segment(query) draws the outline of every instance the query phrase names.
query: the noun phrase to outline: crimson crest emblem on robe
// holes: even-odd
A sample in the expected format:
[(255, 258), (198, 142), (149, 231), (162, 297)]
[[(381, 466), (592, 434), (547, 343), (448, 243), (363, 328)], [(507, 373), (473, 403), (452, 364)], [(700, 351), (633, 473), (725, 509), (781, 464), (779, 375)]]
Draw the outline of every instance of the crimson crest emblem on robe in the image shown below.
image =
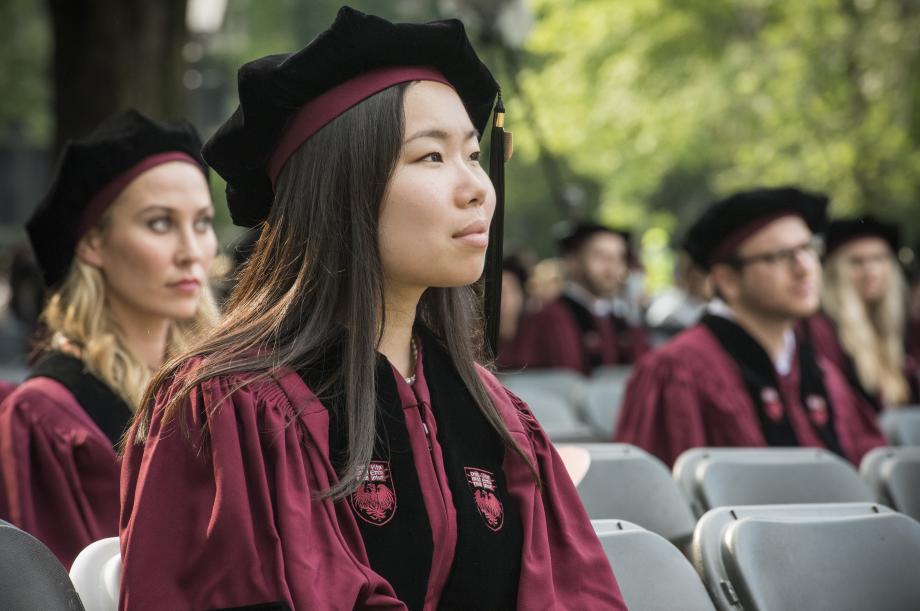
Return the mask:
[(389, 461), (371, 461), (365, 474), (364, 481), (351, 496), (351, 504), (355, 512), (360, 518), (369, 523), (378, 526), (383, 525), (390, 521), (395, 513), (397, 502), (395, 487), (392, 482)]
[(783, 419), (784, 413), (784, 409), (778, 393), (776, 389), (770, 387), (762, 388), (761, 395), (761, 399), (763, 403), (765, 412), (769, 418), (775, 422), (779, 422)]
[(827, 404), (824, 398), (818, 395), (811, 395), (807, 397), (806, 402), (811, 417), (814, 423), (819, 426), (825, 426), (828, 421), (828, 415)]
[(496, 487), (494, 475), (490, 472), (475, 468), (466, 467), (465, 471), (468, 484), (472, 492), (474, 502), (487, 527), (496, 532), (502, 528), (504, 515), (503, 506), (496, 493)]

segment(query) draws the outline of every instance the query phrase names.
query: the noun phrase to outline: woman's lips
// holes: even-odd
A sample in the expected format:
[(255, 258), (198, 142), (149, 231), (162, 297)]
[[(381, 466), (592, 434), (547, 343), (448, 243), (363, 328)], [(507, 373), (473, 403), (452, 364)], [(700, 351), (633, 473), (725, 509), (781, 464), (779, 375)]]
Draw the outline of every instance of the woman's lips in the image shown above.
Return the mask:
[(478, 220), (471, 223), (452, 236), (455, 239), (460, 241), (469, 246), (480, 248), (485, 248), (488, 244), (488, 226), (484, 221)]
[(199, 290), (201, 283), (196, 279), (186, 279), (167, 285), (168, 288), (184, 294), (193, 294)]

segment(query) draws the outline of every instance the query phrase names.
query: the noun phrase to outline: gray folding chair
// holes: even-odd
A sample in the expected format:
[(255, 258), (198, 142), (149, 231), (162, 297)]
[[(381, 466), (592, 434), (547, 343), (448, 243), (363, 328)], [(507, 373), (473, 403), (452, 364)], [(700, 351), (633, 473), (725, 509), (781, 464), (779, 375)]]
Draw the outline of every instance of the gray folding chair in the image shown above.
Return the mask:
[(678, 458), (673, 467), (674, 478), (688, 497), (696, 514), (700, 515), (708, 509), (728, 505), (740, 505), (814, 503), (872, 502), (876, 499), (857, 471), (847, 461), (828, 451), (816, 448), (695, 448), (686, 451)]
[(879, 419), (879, 425), (890, 444), (894, 446), (920, 446), (920, 406), (884, 410)]
[(600, 438), (607, 440), (612, 439), (615, 425), (626, 389), (628, 379), (631, 369), (630, 365), (629, 366), (603, 367), (596, 370), (585, 386), (584, 393), (584, 405), (585, 417)]
[(657, 458), (634, 446), (610, 443), (606, 444), (578, 444), (590, 452), (591, 462), (587, 472), (577, 486), (578, 493), (591, 519), (617, 519), (632, 522), (663, 537), (682, 550), (688, 549), (696, 521), (686, 500), (670, 476), (666, 466)]
[(560, 397), (573, 404), (581, 401), (583, 397), (583, 390), (587, 379), (580, 373), (575, 371), (562, 369), (542, 369), (500, 373), (499, 378), (506, 387), (526, 401), (535, 394), (551, 393)]
[(555, 442), (577, 442), (592, 441), (596, 438), (590, 427), (578, 419), (573, 406), (564, 399), (551, 393), (540, 395), (534, 395), (530, 399), (526, 399), (522, 396), (533, 414), (551, 440)]
[(693, 561), (719, 611), (902, 611), (920, 609), (920, 523), (882, 506), (870, 503), (746, 506), (725, 507), (708, 511), (698, 523), (693, 542)]
[(920, 521), (920, 447), (905, 446), (907, 447), (887, 447), (874, 449), (865, 455), (860, 466), (861, 475), (874, 492), (879, 502)]
[(585, 377), (578, 373), (566, 370), (540, 370), (515, 373), (502, 374), (500, 378), (503, 384), (526, 403), (549, 437), (556, 442), (594, 441), (597, 437), (592, 428), (580, 418), (578, 406), (581, 402)]
[(65, 569), (49, 549), (34, 537), (6, 522), (0, 520), (0, 609), (8, 611), (62, 610), (75, 611), (83, 611), (84, 608)]
[(645, 611), (715, 611), (714, 605), (694, 568), (683, 554), (664, 538), (629, 522), (618, 520), (594, 520), (592, 523), (614, 571), (627, 608)]

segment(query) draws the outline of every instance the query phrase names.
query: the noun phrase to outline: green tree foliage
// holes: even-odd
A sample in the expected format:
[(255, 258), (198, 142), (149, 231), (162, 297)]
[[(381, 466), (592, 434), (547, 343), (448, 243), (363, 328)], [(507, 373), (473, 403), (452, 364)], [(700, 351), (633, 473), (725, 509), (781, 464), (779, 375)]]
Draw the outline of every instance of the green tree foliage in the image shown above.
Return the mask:
[(0, 90), (3, 94), (0, 98), (0, 141), (7, 143), (25, 143), (31, 145), (45, 145), (51, 137), (51, 122), (47, 109), (50, 102), (50, 87), (48, 68), (50, 53), (50, 28), (46, 18), (43, 4), (34, 0), (3, 0), (0, 4), (0, 22), (3, 32), (0, 38)]
[[(920, 62), (920, 3), (902, 0), (588, 0), (532, 0), (537, 22), (525, 48), (532, 58), (519, 78), (527, 95), (537, 101), (535, 116), (554, 153), (567, 157), (574, 169), (598, 180), (602, 186), (601, 218), (646, 228), (653, 226), (678, 234), (712, 196), (752, 185), (794, 183), (830, 193), (837, 214), (867, 210), (902, 221), (915, 240), (920, 232), (920, 150)], [(526, 125), (516, 131), (521, 155), (533, 155), (533, 137)]]

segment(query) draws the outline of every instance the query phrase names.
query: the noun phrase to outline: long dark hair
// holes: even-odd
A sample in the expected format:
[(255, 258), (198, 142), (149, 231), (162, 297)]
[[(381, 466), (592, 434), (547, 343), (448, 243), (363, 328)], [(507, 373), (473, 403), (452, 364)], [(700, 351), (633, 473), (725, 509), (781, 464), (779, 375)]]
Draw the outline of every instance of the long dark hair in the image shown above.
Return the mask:
[[(281, 367), (324, 371), (324, 379), (312, 390), (319, 397), (335, 388), (343, 388), (348, 454), (338, 482), (322, 495), (339, 499), (356, 489), (372, 456), (376, 434), (376, 355), (384, 324), (384, 277), (378, 245), (378, 213), (402, 146), (404, 126), (403, 101), (407, 83), (386, 89), (350, 109), (312, 136), (288, 162), (279, 177), (272, 209), (252, 254), (228, 300), (226, 318), (202, 341), (183, 357), (167, 364), (152, 382), (135, 427), (134, 443), (143, 443), (148, 433), (156, 390), (168, 384), (189, 357), (204, 356), (200, 366), (181, 377), (181, 386), (168, 400), (163, 417), (164, 423), (174, 418), (187, 430), (186, 420), (177, 416), (192, 389), (209, 378), (235, 372), (252, 372), (250, 383)], [(536, 477), (534, 466), (512, 437), (477, 374), (475, 362), (484, 360), (484, 345), (480, 282), (461, 288), (428, 288), (418, 304), (417, 317), (444, 343), (457, 370), (483, 414), (510, 448), (527, 462)], [(330, 353), (337, 353), (334, 368), (328, 362)]]

